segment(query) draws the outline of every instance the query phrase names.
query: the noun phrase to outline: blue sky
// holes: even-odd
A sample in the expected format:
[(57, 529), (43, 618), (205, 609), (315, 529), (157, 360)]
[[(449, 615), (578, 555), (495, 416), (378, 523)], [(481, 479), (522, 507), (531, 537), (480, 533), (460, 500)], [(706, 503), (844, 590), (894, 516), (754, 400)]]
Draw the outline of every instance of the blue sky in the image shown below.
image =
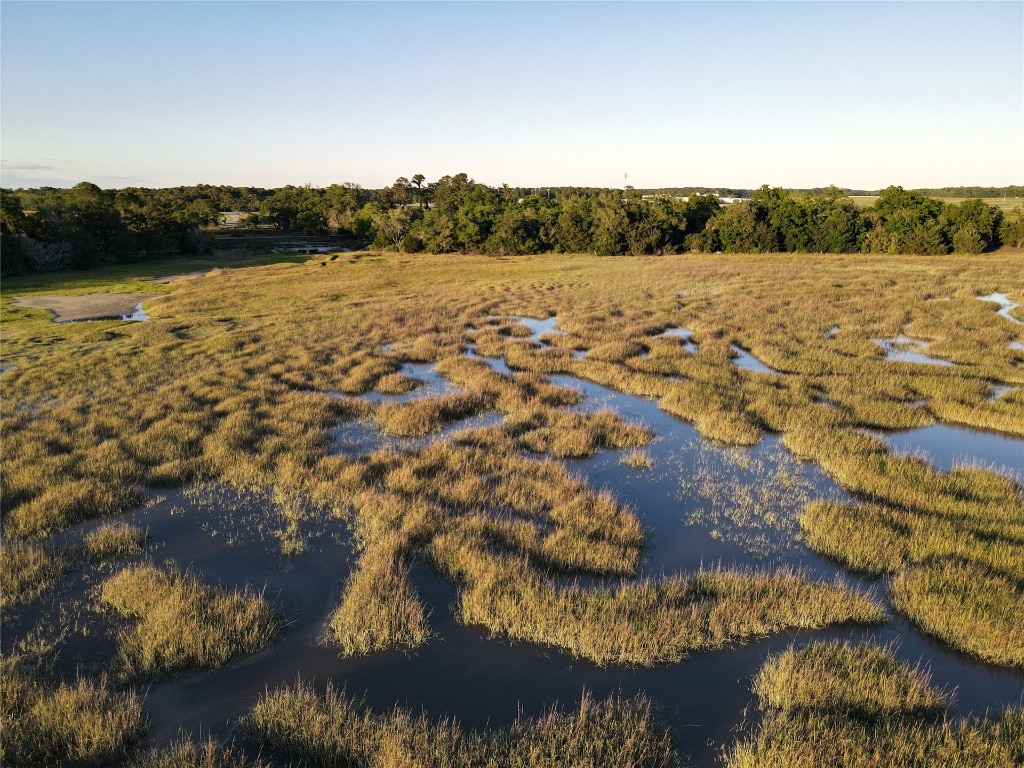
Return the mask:
[(620, 186), (625, 172), (633, 185), (812, 186), (831, 184), (861, 188), (1024, 183), (1024, 2), (435, 3), (217, 2), (27, 3), (3, 1), (0, 5), (0, 180), (7, 187), (92, 181), (106, 187), (217, 183), (268, 186), (351, 181), (374, 187), (420, 172), (431, 178), (461, 171), (490, 184)]

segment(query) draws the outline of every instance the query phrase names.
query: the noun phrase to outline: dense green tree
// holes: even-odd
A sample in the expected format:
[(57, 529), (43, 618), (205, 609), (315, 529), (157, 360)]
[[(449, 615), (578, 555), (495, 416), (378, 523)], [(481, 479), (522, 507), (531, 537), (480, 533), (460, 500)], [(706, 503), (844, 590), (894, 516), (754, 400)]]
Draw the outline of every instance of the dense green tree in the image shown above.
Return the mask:
[(457, 251), (459, 247), (459, 242), (455, 232), (455, 220), (453, 214), (445, 209), (436, 207), (425, 212), (423, 219), (418, 223), (417, 234), (424, 250), (434, 253), (447, 253)]
[(629, 223), (619, 191), (610, 191), (601, 195), (594, 209), (594, 228), (593, 249), (596, 254), (604, 256), (616, 255), (624, 253), (626, 248), (625, 233)]
[(682, 213), (686, 221), (685, 232), (692, 233), (699, 233), (706, 229), (707, 223), (721, 211), (721, 205), (717, 196), (696, 194), (690, 196), (683, 206)]
[(594, 233), (595, 227), (593, 198), (579, 194), (563, 199), (557, 219), (555, 242), (561, 251), (571, 253), (590, 251), (594, 250)]
[(1004, 216), (999, 232), (1001, 242), (1005, 245), (1013, 247), (1024, 247), (1024, 209), (1018, 206), (1011, 211), (1008, 215)]
[(18, 236), (25, 234), (27, 220), (22, 205), (20, 197), (6, 190), (0, 193), (0, 234)]
[(778, 251), (780, 247), (777, 232), (765, 218), (763, 205), (756, 206), (751, 202), (740, 202), (725, 207), (716, 219), (716, 228), (722, 249), (728, 252), (745, 253), (757, 253)]
[(860, 251), (864, 233), (864, 223), (861, 215), (851, 199), (842, 190), (831, 186), (819, 195), (808, 197), (804, 202), (808, 210), (808, 220), (812, 245), (811, 250), (816, 252), (833, 253), (855, 252)]
[(468, 250), (480, 250), (486, 242), (501, 210), (497, 194), (483, 185), (475, 185), (463, 195), (455, 217), (455, 230), (461, 248)]
[(997, 208), (988, 205), (979, 199), (970, 199), (958, 204), (945, 204), (938, 221), (946, 237), (952, 244), (955, 252), (966, 253), (979, 253), (995, 246), (998, 242), (1000, 226), (1002, 222), (1002, 213)]
[(879, 197), (872, 209), (871, 225), (884, 231), (868, 238), (868, 244), (872, 249), (905, 254), (919, 253), (926, 254), (947, 252), (948, 248), (939, 220), (942, 209), (942, 203), (915, 191), (906, 190), (898, 186), (890, 186), (880, 192)]

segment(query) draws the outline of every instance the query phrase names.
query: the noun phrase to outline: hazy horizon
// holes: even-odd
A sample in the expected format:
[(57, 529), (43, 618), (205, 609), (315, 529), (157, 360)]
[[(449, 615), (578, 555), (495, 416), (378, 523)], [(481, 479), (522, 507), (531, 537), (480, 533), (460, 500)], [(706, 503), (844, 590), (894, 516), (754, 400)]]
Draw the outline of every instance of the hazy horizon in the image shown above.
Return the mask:
[(1005, 186), (1024, 183), (1024, 9), (1021, 3), (540, 3), (536, 4), (362, 3), (28, 3), (3, 1), (0, 57), (2, 160), (0, 183), (5, 187), (70, 186), (85, 179), (103, 187), (221, 185), (268, 187), (353, 182), (372, 189), (421, 172), (430, 180), (461, 171), (490, 185), (622, 187), (624, 172), (637, 188), (705, 186), (728, 188), (837, 186), (868, 191), (885, 187)]

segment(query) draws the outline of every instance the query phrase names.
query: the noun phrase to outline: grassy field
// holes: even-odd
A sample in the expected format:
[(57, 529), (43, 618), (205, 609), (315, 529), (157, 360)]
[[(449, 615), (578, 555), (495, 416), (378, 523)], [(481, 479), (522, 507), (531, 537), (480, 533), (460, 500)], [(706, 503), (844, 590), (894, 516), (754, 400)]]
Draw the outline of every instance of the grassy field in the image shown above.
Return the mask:
[[(609, 491), (591, 488), (559, 461), (614, 448), (634, 467), (648, 466), (651, 431), (613, 412), (572, 412), (580, 394), (551, 384), (548, 375), (563, 373), (649, 399), (720, 445), (748, 446), (774, 431), (793, 454), (816, 463), (852, 496), (850, 503), (810, 504), (799, 520), (808, 545), (852, 570), (887, 576), (892, 605), (928, 634), (995, 665), (1020, 667), (1024, 506), (1020, 483), (978, 467), (938, 472), (918, 458), (893, 455), (865, 429), (907, 428), (941, 421), (1024, 436), (1024, 352), (1010, 348), (1024, 330), (975, 297), (998, 291), (1024, 305), (1024, 259), (1007, 251), (975, 256), (901, 257), (870, 255), (667, 256), (658, 258), (419, 256), (358, 253), (306, 261), (273, 257), (168, 286), (146, 278), (210, 267), (210, 262), (171, 262), (5, 281), (0, 304), (3, 338), (0, 413), (4, 541), (0, 562), (4, 607), (28, 605), (83, 561), (138, 556), (146, 533), (114, 525), (61, 548), (51, 538), (84, 519), (122, 515), (162, 489), (218, 482), (266, 499), (283, 558), (304, 555), (303, 520), (313, 507), (349, 524), (357, 558), (327, 625), (327, 639), (346, 657), (431, 642), (430, 615), (408, 574), (414, 560), (428, 564), (456, 587), (456, 618), (512, 640), (551, 645), (603, 665), (653, 665), (790, 628), (882, 620), (878, 599), (841, 583), (815, 581), (802, 572), (728, 568), (635, 580), (648, 537), (637, 515)], [(102, 583), (97, 601), (120, 618), (118, 679), (221, 664), (272, 643), (281, 619), (262, 595), (216, 589), (185, 572), (131, 564)], [(152, 292), (146, 322), (99, 321), (56, 326), (45, 311), (13, 307), (16, 294), (101, 291)], [(464, 418), (490, 413), (501, 421), (409, 453), (385, 449), (359, 457), (332, 449), (332, 429), (361, 419), (394, 436), (426, 436)], [(903, 334), (931, 341), (927, 353), (954, 363), (948, 368), (888, 361), (874, 340)], [(1001, 721), (920, 731), (954, 745), (1020, 726), (1009, 714)], [(404, 363), (430, 363), (458, 392), (416, 398), (418, 384), (400, 372)], [(402, 738), (476, 741), (454, 727), (442, 734), (406, 718)], [(534, 345), (522, 317), (557, 317), (557, 331)], [(752, 373), (733, 364), (736, 347), (747, 350), (776, 373)], [(515, 375), (505, 376), (463, 353), (470, 343), (479, 355), (505, 359)], [(669, 327), (688, 327), (698, 352), (659, 334)], [(600, 575), (622, 579), (615, 586), (583, 587), (570, 580)], [(221, 754), (183, 746), (192, 760), (215, 764)], [(364, 398), (369, 393), (414, 396), (403, 402)], [(1016, 387), (995, 401), (989, 397), (997, 382)], [(315, 706), (350, 711), (351, 705), (337, 698)], [(817, 738), (818, 713), (799, 724)], [(558, 733), (559, 714), (537, 732)], [(322, 764), (349, 764), (335, 754)]]
[[(1024, 207), (1024, 198), (1018, 197), (998, 197), (994, 198), (981, 198), (988, 205), (996, 207), (1006, 213), (1018, 207)], [(878, 196), (874, 195), (859, 195), (850, 197), (857, 207), (863, 209), (870, 207), (878, 200)], [(954, 204), (962, 203), (967, 198), (939, 197), (937, 199), (945, 203)]]

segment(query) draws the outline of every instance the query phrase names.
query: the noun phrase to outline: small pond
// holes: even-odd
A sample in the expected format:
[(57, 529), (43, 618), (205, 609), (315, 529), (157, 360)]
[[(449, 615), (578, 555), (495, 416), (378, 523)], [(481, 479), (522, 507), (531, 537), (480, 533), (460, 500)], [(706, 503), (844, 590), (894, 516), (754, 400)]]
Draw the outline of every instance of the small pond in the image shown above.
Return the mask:
[(1011, 315), (1011, 311), (1019, 305), (1008, 298), (1005, 294), (997, 293), (977, 297), (979, 300), (997, 303), (1000, 307), (997, 314), (1017, 324), (1024, 324), (1024, 322)]
[(914, 429), (876, 433), (889, 445), (891, 451), (902, 454), (921, 454), (937, 469), (948, 471), (954, 467), (966, 464), (991, 468), (1002, 474), (1019, 478), (1024, 474), (1024, 438), (945, 424), (935, 424)]
[(142, 303), (138, 303), (133, 313), (122, 315), (120, 319), (127, 321), (143, 321), (148, 320), (151, 318), (143, 308)]
[(538, 319), (522, 316), (513, 316), (510, 318), (519, 324), (524, 325), (531, 329), (532, 335), (526, 338), (535, 344), (543, 345), (545, 342), (541, 337), (547, 334), (557, 334), (561, 335), (565, 332), (557, 328), (557, 317), (553, 316), (545, 319)]
[(439, 375), (433, 363), (404, 363), (397, 372), (401, 375), (419, 381), (420, 385), (415, 389), (407, 393), (401, 394), (388, 394), (377, 392), (369, 392), (362, 396), (367, 400), (376, 404), (387, 403), (403, 403), (426, 398), (436, 397), (461, 393), (462, 389)]
[(683, 350), (690, 354), (696, 354), (700, 348), (692, 339), (692, 331), (687, 328), (677, 326), (675, 327), (670, 327), (661, 333), (656, 335), (655, 338), (677, 338), (681, 340)]
[(1009, 385), (996, 384), (991, 386), (991, 393), (988, 399), (988, 402), (997, 402), (1005, 395), (1015, 389), (1015, 386)]
[(756, 358), (752, 353), (736, 344), (731, 344), (730, 348), (733, 354), (732, 363), (736, 366), (745, 370), (758, 373), (776, 374), (780, 374), (780, 372)]
[(935, 365), (945, 367), (954, 366), (950, 361), (930, 356), (922, 351), (931, 343), (925, 340), (911, 338), (903, 335), (890, 339), (873, 339), (885, 352), (885, 359), (891, 361)]
[(514, 374), (503, 358), (488, 357), (477, 354), (475, 345), (467, 345), (465, 351), (465, 355), (470, 358), (484, 362), (496, 372), (503, 376), (510, 376)]

